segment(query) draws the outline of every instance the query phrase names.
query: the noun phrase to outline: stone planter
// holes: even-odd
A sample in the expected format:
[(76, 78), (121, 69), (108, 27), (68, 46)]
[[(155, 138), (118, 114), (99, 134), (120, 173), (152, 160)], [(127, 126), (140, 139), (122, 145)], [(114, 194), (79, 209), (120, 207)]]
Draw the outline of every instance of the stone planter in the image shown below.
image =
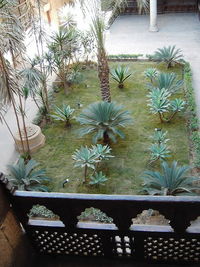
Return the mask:
[[(39, 126), (32, 124), (30, 124), (26, 127), (29, 144), (30, 152), (33, 153), (37, 151), (40, 147), (44, 146), (45, 142), (45, 136), (42, 134), (41, 129)], [(20, 153), (22, 153), (23, 152), (22, 145), (19, 133), (17, 132), (15, 135), (15, 142), (16, 150)], [(24, 131), (22, 129), (22, 137), (25, 150), (27, 153), (27, 144)]]

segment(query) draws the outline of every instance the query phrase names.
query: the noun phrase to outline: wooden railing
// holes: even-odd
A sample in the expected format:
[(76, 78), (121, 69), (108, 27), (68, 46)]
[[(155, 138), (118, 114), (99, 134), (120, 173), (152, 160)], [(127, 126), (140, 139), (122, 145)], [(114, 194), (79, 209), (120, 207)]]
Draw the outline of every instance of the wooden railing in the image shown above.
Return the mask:
[[(97, 195), (33, 192), (15, 191), (8, 194), (13, 209), (17, 217), (23, 226), (29, 239), (38, 253), (60, 255), (95, 256), (108, 257), (129, 258), (142, 261), (163, 262), (167, 263), (172, 262), (183, 263), (200, 262), (200, 228), (190, 226), (191, 222), (200, 216), (200, 197), (175, 197), (135, 196), (113, 195)], [(169, 221), (169, 225), (162, 226), (148, 225), (132, 225), (132, 218), (134, 218), (144, 210), (149, 209), (157, 210)], [(108, 216), (113, 218), (113, 224), (87, 223), (79, 222), (77, 218), (88, 207), (93, 207), (105, 212)], [(60, 220), (51, 221), (47, 220), (29, 220), (28, 213), (35, 204), (43, 205), (60, 217)]]

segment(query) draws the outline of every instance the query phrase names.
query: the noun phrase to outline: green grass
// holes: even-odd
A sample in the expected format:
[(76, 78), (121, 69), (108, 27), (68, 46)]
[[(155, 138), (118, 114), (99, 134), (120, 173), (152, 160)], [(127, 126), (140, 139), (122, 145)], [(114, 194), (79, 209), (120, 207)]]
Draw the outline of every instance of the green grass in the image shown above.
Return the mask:
[[(134, 74), (126, 81), (124, 89), (119, 89), (115, 81), (111, 80), (111, 90), (112, 100), (124, 105), (125, 109), (130, 111), (134, 121), (134, 124), (123, 130), (127, 136), (124, 140), (118, 139), (118, 144), (112, 144), (112, 152), (115, 157), (102, 165), (102, 170), (109, 179), (105, 186), (95, 187), (82, 184), (83, 174), (83, 170), (78, 168), (73, 167), (72, 153), (82, 145), (91, 145), (91, 140), (90, 136), (79, 139), (77, 132), (81, 125), (72, 119), (72, 128), (68, 129), (64, 128), (64, 123), (56, 122), (45, 126), (42, 130), (46, 137), (46, 145), (42, 148), (34, 155), (34, 159), (41, 163), (47, 170), (48, 175), (52, 178), (51, 190), (56, 192), (79, 193), (121, 194), (137, 194), (141, 187), (141, 176), (144, 170), (149, 169), (148, 163), (150, 156), (148, 149), (152, 142), (150, 137), (153, 133), (155, 128), (161, 128), (168, 131), (169, 145), (174, 155), (169, 160), (177, 160), (182, 164), (188, 164), (189, 161), (187, 129), (183, 113), (179, 115), (170, 123), (160, 124), (157, 116), (150, 114), (147, 104), (147, 96), (148, 91), (145, 86), (146, 82), (143, 73), (146, 68), (155, 67), (165, 72), (170, 71), (176, 72), (181, 79), (182, 72), (181, 68), (177, 67), (167, 71), (165, 65), (151, 62), (126, 62), (125, 65), (130, 67)], [(83, 71), (85, 79), (83, 84), (73, 87), (68, 95), (65, 95), (63, 91), (55, 94), (54, 104), (61, 106), (63, 102), (69, 104), (72, 108), (76, 108), (75, 117), (79, 114), (82, 108), (95, 101), (101, 101), (99, 85), (97, 77), (97, 73), (95, 69)], [(62, 182), (67, 178), (71, 181), (62, 188)], [(81, 109), (77, 109), (77, 102), (80, 101), (83, 106)], [(159, 162), (150, 168), (159, 168)], [(110, 63), (110, 68), (119, 64), (117, 63)], [(183, 97), (183, 91), (178, 94)]]

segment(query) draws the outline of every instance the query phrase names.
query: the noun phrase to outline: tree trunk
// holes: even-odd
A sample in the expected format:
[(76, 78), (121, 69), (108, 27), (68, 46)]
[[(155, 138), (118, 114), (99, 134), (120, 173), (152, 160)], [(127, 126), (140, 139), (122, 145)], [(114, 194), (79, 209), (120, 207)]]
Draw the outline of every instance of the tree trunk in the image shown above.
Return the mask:
[(86, 183), (87, 179), (87, 172), (88, 166), (86, 164), (84, 171), (84, 183)]
[(108, 135), (105, 131), (103, 137), (103, 142), (105, 145), (110, 143), (110, 140)]
[(167, 65), (167, 69), (171, 68), (172, 66), (172, 62), (169, 62)]
[[(25, 111), (23, 107), (21, 95), (20, 89), (19, 91), (19, 88), (17, 93), (19, 98), (20, 108), (21, 117), (22, 117), (23, 128), (25, 136), (26, 143), (28, 156), (28, 159), (31, 159), (30, 152), (29, 142), (26, 128), (25, 117)], [(16, 57), (15, 57), (12, 46), (10, 43), (10, 50), (12, 58), (12, 60), (15, 71), (17, 71)], [(16, 81), (18, 88), (19, 86), (19, 82), (17, 78), (17, 76), (15, 76), (16, 77)]]
[(159, 112), (158, 112), (161, 124), (162, 122), (163, 124), (163, 121), (162, 114)]
[(65, 123), (65, 127), (68, 128), (72, 127), (71, 126), (70, 120), (68, 118)]
[(20, 138), (22, 145), (22, 149), (24, 154), (25, 153), (25, 149), (24, 147), (23, 140), (21, 132), (19, 120), (16, 108), (16, 104), (14, 98), (12, 90), (10, 87), (9, 81), (8, 79), (9, 75), (7, 71), (7, 67), (3, 56), (1, 52), (0, 53), (0, 57), (2, 69), (3, 73), (5, 73), (6, 85), (6, 89), (8, 93), (9, 97), (9, 99), (13, 107), (15, 116), (16, 118), (17, 126)]
[(118, 88), (123, 89), (124, 87), (123, 81), (122, 83), (121, 81), (118, 85)]
[(102, 47), (101, 49), (98, 49), (98, 75), (100, 82), (101, 92), (102, 100), (104, 101), (111, 102), (111, 98), (109, 82), (109, 70), (108, 63), (105, 51)]
[(178, 112), (179, 111), (175, 111), (170, 117), (167, 121), (168, 122), (170, 122), (175, 116)]

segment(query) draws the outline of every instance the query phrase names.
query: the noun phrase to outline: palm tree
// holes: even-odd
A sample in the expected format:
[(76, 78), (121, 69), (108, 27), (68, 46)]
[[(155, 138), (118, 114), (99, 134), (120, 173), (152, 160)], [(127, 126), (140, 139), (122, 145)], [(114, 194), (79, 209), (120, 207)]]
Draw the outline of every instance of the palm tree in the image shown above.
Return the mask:
[(17, 186), (19, 190), (32, 191), (48, 191), (48, 187), (44, 184), (50, 181), (50, 178), (46, 176), (46, 171), (43, 169), (36, 170), (36, 168), (39, 164), (34, 160), (29, 160), (28, 163), (25, 163), (25, 160), (21, 157), (16, 165), (10, 165), (8, 166), (10, 174), (10, 176), (9, 180), (13, 182), (13, 184)]
[[(23, 29), (23, 25), (20, 20), (16, 15), (15, 11), (19, 8), (15, 1), (5, 1), (4, 5), (0, 9), (1, 24), (0, 25), (0, 59), (1, 81), (1, 87), (0, 91), (1, 97), (1, 101), (5, 104), (12, 104), (13, 108), (22, 145), (23, 153), (25, 153), (27, 149), (29, 154), (29, 147), (24, 116), (24, 112), (22, 102), (21, 94), (19, 86), (19, 77), (17, 73), (17, 69), (18, 59), (22, 59), (22, 55), (25, 51), (25, 47), (23, 41), (24, 33)], [(23, 129), (25, 134), (26, 140), (26, 149), (23, 143), (23, 141), (17, 108), (14, 95), (18, 96), (19, 100), (19, 109), (21, 114), (23, 125)], [(11, 58), (11, 63), (5, 58), (5, 54), (10, 52)]]
[[(34, 37), (35, 42), (37, 51), (37, 56), (39, 59), (43, 59), (45, 53), (44, 52), (44, 43), (48, 41), (47, 38), (46, 32), (42, 25), (42, 21), (41, 14), (42, 6), (41, 0), (34, 1), (28, 0), (24, 1), (26, 2), (28, 8), (24, 9), (30, 11), (28, 12), (29, 16), (28, 17), (29, 35)], [(44, 106), (43, 110), (45, 111), (45, 117), (49, 112), (49, 101), (47, 84), (49, 73), (48, 73), (43, 60), (39, 60), (41, 61), (38, 61), (40, 71), (42, 75), (41, 78), (41, 83), (42, 87), (41, 87), (43, 98), (42, 102)]]
[(101, 94), (103, 102), (104, 101), (110, 102), (111, 100), (110, 88), (109, 81), (109, 69), (107, 57), (104, 44), (105, 39), (104, 34), (105, 29), (106, 27), (105, 22), (103, 17), (96, 11), (95, 15), (92, 19), (92, 24), (91, 26), (94, 37), (96, 41), (97, 47), (98, 68), (98, 75), (100, 82)]
[(192, 185), (195, 181), (199, 181), (199, 178), (195, 177), (191, 177), (191, 176), (187, 174), (191, 167), (187, 166), (178, 166), (178, 164), (175, 160), (171, 165), (171, 166), (166, 162), (165, 161), (161, 163), (162, 173), (161, 172), (151, 171), (145, 171), (144, 174), (143, 178), (144, 182), (143, 186), (143, 191), (149, 194), (154, 195), (173, 195), (188, 194), (193, 194), (195, 189), (198, 189)]
[[(40, 108), (40, 107), (36, 98), (38, 90), (41, 86), (43, 79), (43, 74), (37, 67), (39, 60), (38, 58), (30, 59), (29, 57), (26, 62), (26, 67), (21, 70), (20, 70), (19, 74), (22, 79), (22, 84), (23, 88), (22, 89), (26, 99), (30, 94), (39, 110)], [(43, 106), (46, 107), (45, 103), (45, 99), (44, 101), (42, 101)]]
[(86, 125), (86, 127), (80, 129), (80, 136), (83, 136), (87, 134), (94, 133), (93, 142), (96, 143), (99, 139), (103, 139), (103, 143), (107, 144), (110, 142), (110, 138), (114, 142), (116, 142), (116, 134), (122, 138), (126, 138), (124, 134), (119, 128), (124, 127), (131, 123), (132, 121), (129, 111), (123, 111), (121, 106), (117, 105), (116, 103), (102, 102), (98, 102), (89, 105), (77, 118), (77, 121), (82, 125)]
[[(106, 25), (105, 12), (101, 10), (103, 9), (101, 7), (102, 1), (100, 0), (80, 0), (84, 14), (85, 16), (90, 17), (91, 17), (91, 30), (93, 34), (95, 41), (96, 41), (98, 66), (98, 75), (100, 83), (101, 93), (102, 100), (105, 101), (110, 102), (111, 100), (110, 88), (109, 81), (109, 69), (107, 57), (105, 47), (105, 33), (106, 27), (109, 25)], [(106, 7), (105, 9), (112, 7), (112, 10), (114, 10), (121, 6), (122, 2), (124, 2), (124, 0), (118, 0), (116, 1), (105, 1)]]
[(154, 54), (154, 58), (157, 60), (159, 60), (166, 63), (167, 64), (167, 68), (171, 68), (173, 63), (177, 63), (181, 61), (183, 58), (183, 54), (182, 56), (181, 51), (180, 49), (176, 49), (176, 46), (174, 45), (172, 46), (171, 46), (160, 48), (157, 49)]

